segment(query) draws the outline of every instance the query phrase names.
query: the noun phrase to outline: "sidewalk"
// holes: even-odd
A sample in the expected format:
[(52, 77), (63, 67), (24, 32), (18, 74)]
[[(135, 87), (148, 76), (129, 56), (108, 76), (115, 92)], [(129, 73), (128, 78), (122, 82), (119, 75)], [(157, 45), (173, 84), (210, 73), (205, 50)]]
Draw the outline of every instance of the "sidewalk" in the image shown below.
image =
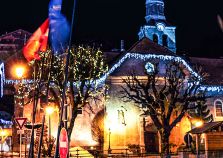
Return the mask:
[[(0, 152), (0, 158), (20, 158), (19, 153), (17, 152)], [(25, 154), (22, 154), (22, 158), (26, 157), (25, 156)]]

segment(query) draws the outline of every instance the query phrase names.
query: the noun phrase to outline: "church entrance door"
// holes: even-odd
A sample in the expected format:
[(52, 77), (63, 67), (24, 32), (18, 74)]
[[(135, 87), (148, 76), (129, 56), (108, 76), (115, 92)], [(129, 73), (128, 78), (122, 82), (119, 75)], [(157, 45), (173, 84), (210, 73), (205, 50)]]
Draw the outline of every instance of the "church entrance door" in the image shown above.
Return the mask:
[(157, 153), (158, 151), (158, 145), (157, 141), (158, 143), (157, 133), (156, 133), (145, 131), (144, 136), (145, 147), (146, 153)]

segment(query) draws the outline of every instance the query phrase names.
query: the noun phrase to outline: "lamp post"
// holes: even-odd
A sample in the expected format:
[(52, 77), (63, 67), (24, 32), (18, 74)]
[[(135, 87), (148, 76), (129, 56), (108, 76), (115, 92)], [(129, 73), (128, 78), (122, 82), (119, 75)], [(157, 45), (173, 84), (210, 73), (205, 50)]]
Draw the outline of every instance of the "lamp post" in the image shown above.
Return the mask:
[[(199, 138), (201, 138), (201, 134), (197, 134), (196, 137), (196, 142), (197, 154), (197, 158), (201, 157), (200, 156), (200, 143), (201, 139)], [(203, 121), (201, 120), (197, 120), (195, 123), (195, 127), (198, 128), (202, 127), (203, 125)]]
[(111, 133), (111, 129), (109, 127), (109, 136), (108, 149), (108, 154), (112, 154), (111, 153), (110, 140)]
[[(15, 73), (16, 77), (21, 81), (19, 82), (21, 87), (21, 93), (20, 93), (22, 100), (21, 99), (21, 104), (19, 104), (23, 106), (21, 107), (24, 108), (24, 98), (23, 83), (23, 79), (25, 71), (25, 70), (24, 66), (20, 65), (16, 65), (15, 69)], [(19, 115), (19, 116), (23, 115), (23, 113), (22, 115), (20, 110)]]
[[(46, 109), (46, 113), (49, 117), (48, 118), (49, 123), (48, 121), (49, 129), (49, 143), (51, 143), (51, 114), (55, 111), (54, 107), (50, 106), (49, 105)], [(51, 152), (52, 151), (48, 150), (49, 153), (48, 153), (51, 158)]]
[[(19, 80), (20, 80), (22, 81), (18, 83), (20, 83), (19, 86), (18, 91), (21, 96), (22, 100), (21, 98), (21, 103), (18, 104), (20, 104), (19, 109), (20, 107), (19, 114), (20, 117), (23, 116), (24, 104), (24, 97), (23, 82), (23, 78), (25, 70), (24, 66), (20, 65), (16, 65), (15, 72), (16, 75)], [(20, 158), (21, 158), (22, 144), (22, 136), (20, 132)], [(26, 145), (25, 147), (25, 157), (26, 155)], [(19, 92), (20, 90), (20, 85), (21, 87), (21, 93)]]
[(1, 156), (3, 156), (2, 152), (3, 154), (3, 144), (5, 140), (7, 137), (7, 132), (3, 129), (1, 128), (0, 134), (1, 138)]
[[(191, 123), (193, 124), (195, 128), (201, 128), (203, 126), (204, 122), (202, 119), (192, 119)], [(198, 158), (200, 157), (200, 142), (201, 134), (196, 134), (196, 143), (197, 157)]]
[(48, 121), (49, 129), (49, 141), (51, 138), (51, 116), (54, 111), (55, 111), (54, 107), (50, 106), (49, 105), (46, 109), (46, 114), (48, 115), (48, 119), (49, 123)]

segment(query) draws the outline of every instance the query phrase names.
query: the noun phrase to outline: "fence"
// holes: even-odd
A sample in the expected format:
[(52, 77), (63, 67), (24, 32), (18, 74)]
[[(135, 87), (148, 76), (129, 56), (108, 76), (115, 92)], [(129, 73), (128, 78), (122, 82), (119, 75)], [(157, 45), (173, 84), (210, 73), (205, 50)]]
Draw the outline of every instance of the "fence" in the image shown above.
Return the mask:
[[(133, 157), (142, 158), (161, 158), (161, 154), (159, 153), (146, 153), (138, 152), (138, 153), (130, 151), (129, 149), (112, 149), (110, 154), (108, 154), (108, 151), (91, 150), (87, 150), (90, 152), (88, 153), (81, 153), (81, 150), (72, 151), (70, 154), (70, 158), (111, 158), (129, 158)], [(200, 155), (197, 155), (197, 153), (193, 153), (188, 151), (178, 151), (177, 153), (173, 153), (171, 154), (171, 158), (223, 158), (223, 150), (217, 150), (209, 151), (201, 150), (200, 153)]]
[[(128, 149), (112, 149), (110, 154), (108, 154), (108, 150), (104, 151), (94, 150), (82, 150), (76, 149), (78, 150), (71, 150), (70, 153), (70, 158), (161, 158), (160, 154), (156, 153), (150, 154), (152, 153), (141, 153), (143, 152), (134, 153)], [(172, 154), (174, 153), (171, 154), (171, 158), (219, 158), (223, 158), (223, 150), (207, 151), (202, 150), (200, 153), (199, 157), (198, 156), (196, 153), (194, 153), (187, 151), (180, 151), (176, 153)], [(1, 154), (0, 152), (0, 158), (19, 158), (19, 153), (6, 152), (2, 152)], [(25, 154), (23, 152), (22, 158), (25, 158)]]

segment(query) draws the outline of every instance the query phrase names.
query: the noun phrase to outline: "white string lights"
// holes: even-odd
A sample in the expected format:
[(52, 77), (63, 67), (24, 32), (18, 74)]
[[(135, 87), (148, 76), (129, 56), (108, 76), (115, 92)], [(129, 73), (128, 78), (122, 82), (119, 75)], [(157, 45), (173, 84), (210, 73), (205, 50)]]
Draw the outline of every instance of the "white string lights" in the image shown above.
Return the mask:
[[(107, 73), (97, 80), (97, 83), (100, 84), (104, 83), (108, 76), (110, 75), (118, 68), (128, 59), (137, 59), (145, 61), (153, 59), (157, 59), (165, 61), (172, 61), (177, 62), (183, 64), (188, 71), (193, 75), (199, 78), (201, 78), (198, 74), (198, 73), (194, 71), (190, 65), (183, 59), (180, 57), (173, 56), (167, 55), (146, 54), (133, 53), (128, 52), (109, 69)], [(201, 90), (206, 90), (209, 92), (223, 92), (223, 86), (217, 86), (203, 85), (202, 87), (201, 85)], [(5, 80), (6, 85), (7, 84), (18, 83), (18, 81), (16, 80)], [(25, 80), (24, 83), (30, 83), (33, 81), (31, 80)]]

